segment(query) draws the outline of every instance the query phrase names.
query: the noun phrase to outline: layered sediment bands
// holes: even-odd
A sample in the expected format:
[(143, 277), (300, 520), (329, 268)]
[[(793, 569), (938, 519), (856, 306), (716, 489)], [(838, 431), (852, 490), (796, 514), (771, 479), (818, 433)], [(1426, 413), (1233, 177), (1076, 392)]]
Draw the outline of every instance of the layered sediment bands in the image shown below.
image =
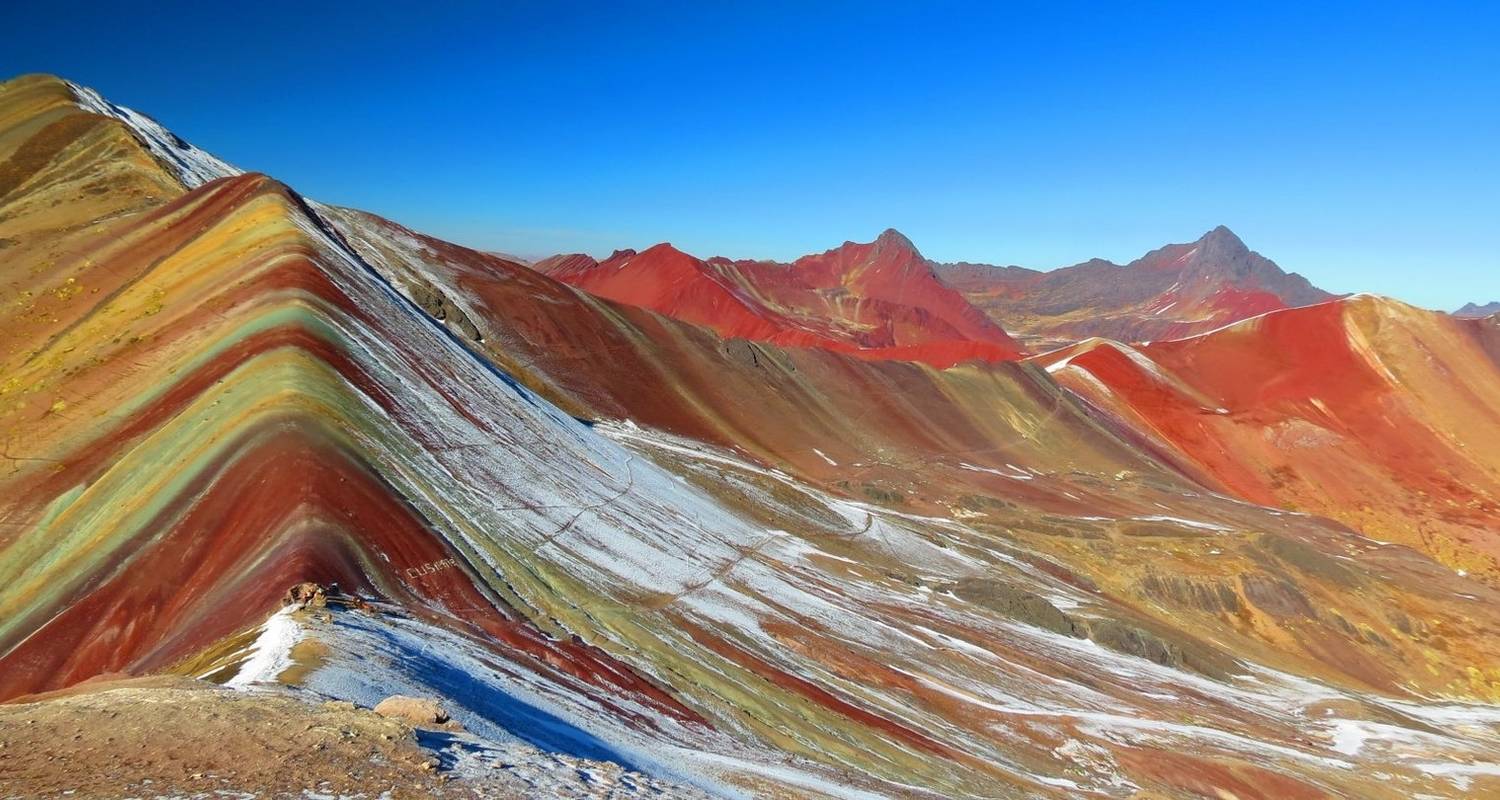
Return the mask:
[(1007, 481), (1005, 463), (1063, 471), (1075, 467), (1106, 475), (1129, 469), (1175, 479), (1089, 416), (1038, 369), (1007, 362), (939, 370), (918, 362), (856, 360), (818, 348), (784, 348), (714, 336), (710, 331), (635, 307), (607, 302), (572, 290), (513, 262), (425, 237), (378, 218), (342, 209), (325, 209), (348, 242), (414, 295), (436, 291), (465, 303), (464, 313), (478, 324), (486, 353), (572, 413), (593, 418), (620, 418), (725, 446), (830, 485), (843, 480), (849, 492), (894, 491), (910, 504), (934, 509), (926, 484), (975, 482), (1075, 508), (1079, 501), (1063, 497), (1054, 485), (1029, 483), (1030, 471)]
[[(513, 263), (428, 239), (364, 214), (308, 204), (281, 184), (253, 174), (206, 179), (227, 169), (98, 99), (87, 132), (26, 166), (28, 177), (0, 201), (4, 301), (0, 320), (0, 696), (67, 684), (100, 672), (211, 663), (215, 642), (252, 640), (290, 582), (335, 581), (383, 610), (301, 622), (279, 613), (265, 631), (300, 624), (328, 650), (296, 678), (323, 695), (370, 701), (394, 692), (440, 694), (482, 731), (529, 724), (544, 740), (651, 767), (768, 796), (833, 795), (859, 789), (890, 796), (1188, 796), (1223, 791), (1389, 798), (1493, 789), (1500, 712), (1469, 700), (1493, 696), (1500, 594), (1406, 547), (1383, 545), (1335, 523), (1222, 496), (1236, 478), (1133, 410), (1051, 362), (970, 364), (951, 369), (719, 337), (703, 328), (590, 296)], [(55, 84), (33, 79), (0, 91), (0, 154), (39, 131), (12, 102), (65, 118)], [(1171, 382), (1173, 402), (1215, 403), (1216, 386)], [(1371, 350), (1381, 353), (1387, 333), (1364, 327)], [(107, 174), (106, 191), (82, 191)]]
[[(648, 683), (571, 642), (554, 642), (505, 609), (499, 597), (476, 592), (460, 568), (440, 582), (415, 568), (453, 561), (456, 554), (402, 501), (403, 494), (361, 465), (389, 455), (381, 432), (402, 409), (378, 378), (356, 363), (345, 324), (371, 324), (314, 261), (306, 240), (288, 239), (294, 207), (279, 187), (253, 175), (210, 185), (183, 198), (181, 237), (164, 233), (123, 252), (111, 266), (151, 265), (95, 312), (106, 319), (146, 291), (149, 320), (130, 352), (134, 365), (155, 358), (171, 359), (160, 373), (177, 377), (167, 387), (112, 385), (71, 406), (53, 404), (28, 420), (24, 404), (11, 413), (39, 429), (61, 428), (55, 442), (77, 441), (77, 418), (100, 436), (63, 455), (51, 469), (18, 470), (11, 478), (7, 559), (0, 566), (11, 585), (0, 602), (6, 613), (0, 632), (10, 643), (4, 691), (8, 695), (62, 685), (103, 671), (158, 668), (268, 613), (289, 581), (331, 581), (441, 608), (499, 642), (565, 673), (634, 692), (681, 715), (693, 716)], [(109, 359), (79, 350), (97, 342), (96, 333), (76, 327), (55, 334), (24, 362), (36, 363), (51, 353), (74, 354), (102, 372)], [(243, 268), (236, 283), (175, 313), (166, 311), (167, 298), (199, 299), (206, 273), (225, 259)], [(218, 236), (244, 237), (252, 227), (259, 235), (240, 242), (264, 257), (245, 259)], [(34, 463), (26, 445), (12, 441), (15, 464)], [(82, 371), (63, 370), (68, 388), (81, 391)], [(109, 396), (129, 389), (144, 392), (129, 400)]]
[[(1354, 636), (1350, 649), (1328, 649), (1325, 637), (1349, 638), (1339, 617), (1305, 621), (1295, 630), (1236, 598), (1184, 617), (1179, 602), (1145, 590), (1147, 576), (1167, 565), (1197, 579), (1236, 587), (1239, 572), (1265, 570), (1254, 537), (1265, 532), (1269, 541), (1314, 541), (1311, 551), (1387, 561), (1379, 570), (1397, 572), (1387, 602), (1411, 603), (1426, 573), (1389, 554), (1351, 550), (1347, 531), (1267, 510), (1230, 506), (1210, 493), (1227, 491), (1225, 481), (1134, 417), (1102, 416), (1064, 391), (1033, 365), (967, 366), (939, 371), (912, 364), (857, 361), (822, 352), (722, 340), (670, 319), (574, 293), (503, 259), (442, 243), (357, 212), (328, 210), (348, 242), (400, 284), (422, 281), (466, 302), (465, 313), (481, 327), (486, 351), (578, 416), (620, 418), (723, 445), (833, 490), (913, 512), (960, 518), (980, 533), (1048, 555), (1032, 561), (1081, 585), (1099, 586), (1164, 625), (1235, 638), (1234, 652), (1296, 654), (1298, 667), (1394, 688), (1409, 667), (1447, 691), (1469, 685), (1464, 669), (1483, 665), (1481, 657), (1434, 677), (1425, 667), (1427, 644), (1406, 641), (1393, 647), (1407, 667), (1371, 669), (1393, 656)], [(1353, 596), (1352, 588), (1311, 570), (1297, 580), (1313, 584), (1320, 601), (1372, 620), (1384, 620), (1378, 604)], [(785, 527), (787, 515), (767, 512), (767, 500), (782, 489), (775, 480), (744, 488), (746, 512), (772, 526)], [(1208, 399), (1179, 381), (1168, 387), (1211, 409)], [(706, 477), (699, 484), (721, 496), (729, 493), (722, 476)], [(1191, 636), (1172, 646), (1191, 649)]]
[[(1411, 554), (1372, 546), (1327, 523), (1214, 497), (1225, 485), (1150, 430), (1095, 416), (1034, 368), (1002, 365), (933, 371), (916, 365), (854, 361), (815, 351), (722, 340), (672, 320), (569, 292), (505, 260), (447, 245), (353, 211), (328, 210), (350, 243), (399, 283), (422, 281), (466, 302), (465, 313), (481, 327), (485, 351), (580, 416), (625, 418), (727, 446), (839, 492), (935, 516), (916, 524), (938, 548), (914, 557), (915, 541), (887, 550), (893, 516), (861, 505), (843, 534), (791, 478), (703, 463), (690, 441), (659, 447), (655, 436), (628, 427), (608, 429), (743, 514), (772, 528), (818, 533), (812, 563), (830, 567), (837, 578), (798, 578), (827, 592), (851, 593), (851, 580), (872, 580), (869, 599), (886, 625), (900, 619), (993, 649), (995, 616), (952, 627), (888, 602), (892, 592), (928, 606), (955, 563), (991, 564), (1013, 557), (1029, 565), (1025, 582), (1062, 580), (1092, 593), (1080, 622), (1107, 648), (1224, 678), (1244, 656), (1324, 679), (1401, 693), (1416, 680), (1436, 691), (1489, 694), (1489, 620), (1470, 617), (1479, 606), (1460, 597), (1480, 589)], [(854, 612), (845, 610), (796, 616), (756, 653), (767, 664), (785, 663), (788, 650), (843, 683), (906, 694), (941, 716), (917, 729), (990, 719), (976, 708), (908, 676), (931, 673), (932, 656), (902, 674), (876, 668), (886, 657), (850, 651), (850, 640), (897, 646), (878, 633), (826, 634), (826, 620)], [(1241, 574), (1291, 581), (1320, 613), (1312, 619), (1288, 617), (1252, 579), (1252, 592), (1269, 610), (1245, 597)], [(1445, 618), (1453, 636), (1396, 634), (1386, 610), (1394, 606)], [(1212, 602), (1185, 603), (1147, 580), (1165, 568), (1213, 589)], [(1005, 657), (1088, 684), (1096, 678), (1007, 648)], [(1457, 637), (1473, 649), (1452, 662), (1446, 649)], [(947, 687), (991, 680), (970, 673), (942, 682)], [(735, 702), (762, 713), (762, 701), (734, 691)], [(758, 735), (782, 743), (781, 732), (757, 726)], [(1348, 558), (1351, 572), (1324, 568)], [(805, 664), (784, 667), (792, 675), (808, 674)], [(646, 605), (684, 601), (668, 594)], [(939, 638), (945, 653), (961, 646)], [(961, 566), (953, 577), (975, 575)]]
[[(7, 407), (6, 540), (3, 648), (7, 695), (74, 681), (100, 670), (157, 668), (265, 616), (289, 580), (337, 580), (475, 631), (494, 651), (579, 692), (597, 691), (626, 717), (700, 719), (638, 670), (568, 637), (575, 631), (603, 643), (653, 672), (683, 657), (684, 642), (662, 621), (639, 621), (629, 610), (644, 588), (687, 586), (706, 567), (731, 565), (759, 533), (511, 383), (466, 352), (329, 241), (280, 185), (249, 175), (211, 183), (75, 244), (75, 261), (61, 270), (82, 292), (52, 293), (28, 307), (47, 314), (44, 325), (20, 329), (6, 367), (14, 389)], [(842, 714), (761, 691), (768, 726), (797, 727), (796, 719), (822, 720), (799, 736), (807, 753), (843, 737)], [(883, 752), (891, 763), (919, 764), (900, 744), (884, 745), (871, 733), (855, 752)], [(938, 764), (930, 779), (954, 787), (963, 780)], [(687, 557), (680, 550), (683, 529), (701, 536)], [(444, 560), (463, 568), (419, 570)], [(705, 681), (717, 670), (705, 654)]]

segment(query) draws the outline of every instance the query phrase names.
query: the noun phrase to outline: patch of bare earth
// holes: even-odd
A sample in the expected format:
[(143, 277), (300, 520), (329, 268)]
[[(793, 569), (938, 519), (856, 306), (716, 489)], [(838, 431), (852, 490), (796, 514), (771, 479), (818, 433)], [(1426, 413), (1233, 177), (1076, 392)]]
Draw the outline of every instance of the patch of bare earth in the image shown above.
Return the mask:
[(71, 689), (0, 705), (0, 797), (218, 797), (250, 792), (258, 797), (303, 797), (307, 794), (341, 797), (518, 797), (499, 786), (452, 781), (438, 769), (439, 759), (418, 745), (411, 725), (342, 703), (312, 704), (290, 696), (263, 692), (242, 693), (186, 678), (154, 677), (85, 683)]

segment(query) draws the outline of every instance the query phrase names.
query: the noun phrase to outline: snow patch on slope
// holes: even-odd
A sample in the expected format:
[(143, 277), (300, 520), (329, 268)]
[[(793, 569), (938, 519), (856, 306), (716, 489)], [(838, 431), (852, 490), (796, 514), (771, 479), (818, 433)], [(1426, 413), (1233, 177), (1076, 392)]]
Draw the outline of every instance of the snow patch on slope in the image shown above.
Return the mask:
[(149, 117), (132, 109), (111, 103), (94, 90), (72, 82), (67, 82), (80, 107), (87, 111), (121, 120), (143, 141), (154, 155), (174, 172), (186, 188), (191, 189), (220, 178), (242, 174), (243, 171), (185, 141)]
[(296, 607), (287, 605), (269, 617), (264, 624), (260, 634), (251, 647), (251, 655), (234, 677), (227, 681), (225, 685), (235, 688), (244, 689), (258, 683), (274, 683), (279, 675), (293, 664), (290, 651), (304, 637), (302, 626), (291, 616)]

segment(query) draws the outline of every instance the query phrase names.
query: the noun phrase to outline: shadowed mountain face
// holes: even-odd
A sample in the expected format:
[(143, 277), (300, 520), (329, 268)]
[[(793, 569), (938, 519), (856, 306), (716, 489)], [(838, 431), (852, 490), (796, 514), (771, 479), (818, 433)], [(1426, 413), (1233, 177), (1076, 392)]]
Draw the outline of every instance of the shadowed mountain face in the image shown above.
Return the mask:
[(1284, 273), (1275, 263), (1248, 249), (1235, 234), (1221, 225), (1192, 243), (1168, 245), (1123, 266), (1099, 260), (1047, 272), (969, 264), (937, 265), (937, 274), (990, 316), (1027, 339), (1055, 345), (1094, 336), (1133, 342), (1179, 338), (1207, 331), (1255, 315), (1284, 308), (1309, 305), (1331, 299), (1331, 295), (1316, 288), (1300, 275)]
[[(438, 696), (484, 748), (518, 739), (550, 753), (607, 761), (714, 793), (760, 796), (1393, 798), (1482, 796), (1500, 789), (1500, 599), (1494, 562), (1500, 338), (1493, 320), (1466, 321), (1360, 297), (1272, 313), (1205, 336), (1135, 348), (1099, 339), (1028, 360), (893, 233), (783, 265), (698, 260), (664, 247), (605, 260), (551, 259), (540, 270), (427, 237), (366, 213), (316, 204), (268, 177), (238, 171), (80, 86), (29, 76), (0, 87), (0, 94), (0, 684), (5, 700), (112, 672), (178, 672), (243, 686), (279, 682), (294, 696), (372, 702), (395, 692)], [(280, 607), (288, 585), (331, 582), (364, 599), (357, 609), (311, 615)], [(1194, 294), (1193, 245), (1147, 257)], [(1223, 235), (1197, 245), (1257, 276), (1263, 262)], [(618, 303), (568, 284), (627, 293), (646, 281), (651, 291)], [(667, 296), (670, 316), (644, 307)]]

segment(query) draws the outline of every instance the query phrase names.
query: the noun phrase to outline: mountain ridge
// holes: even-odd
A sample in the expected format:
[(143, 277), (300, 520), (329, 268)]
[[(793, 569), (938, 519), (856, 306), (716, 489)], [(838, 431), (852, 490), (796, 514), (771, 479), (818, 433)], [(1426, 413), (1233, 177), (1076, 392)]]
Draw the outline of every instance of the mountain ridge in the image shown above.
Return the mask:
[[(813, 298), (788, 296), (794, 290), (863, 292), (864, 298), (899, 305), (913, 295), (935, 305), (946, 328), (929, 338), (1006, 344), (1014, 333), (1044, 350), (1094, 335), (1132, 341), (1192, 335), (1277, 308), (1307, 305), (1335, 297), (1254, 251), (1222, 224), (1189, 243), (1164, 245), (1122, 266), (1100, 258), (1047, 271), (1015, 266), (997, 267), (969, 262), (943, 263), (925, 259), (907, 236), (890, 227), (868, 243), (850, 242), (787, 262), (714, 256), (701, 260), (665, 243), (652, 246), (675, 255), (660, 267), (672, 289), (664, 289), (650, 267), (653, 257), (635, 261), (636, 250), (622, 250), (601, 262), (576, 254), (543, 259), (536, 266), (551, 276), (601, 295), (715, 327), (720, 333), (801, 346), (827, 346), (827, 339), (846, 344), (853, 329), (890, 323), (882, 319), (850, 319), (843, 335), (827, 331), (812, 337), (788, 333), (839, 313)], [(693, 278), (739, 299), (737, 313), (724, 320), (716, 316), (725, 300), (702, 309), (681, 301)], [(872, 351), (893, 344), (889, 337), (880, 343), (855, 336), (856, 347)], [(958, 299), (930, 285), (934, 282), (957, 292)], [(681, 260), (684, 256), (699, 266), (690, 271)], [(609, 265), (595, 273), (580, 265)], [(873, 358), (892, 353), (867, 352)]]
[(1335, 296), (1316, 288), (1300, 274), (1283, 272), (1275, 263), (1252, 250), (1235, 234), (1222, 224), (1191, 242), (1161, 246), (1122, 266), (1100, 258), (1044, 272), (1007, 267), (991, 272), (973, 265), (938, 265), (938, 273), (994, 319), (1007, 319), (1011, 329), (1051, 347), (1093, 336), (1130, 341), (1172, 338), (1199, 333), (1266, 311), (1321, 302)]
[(622, 249), (601, 262), (580, 254), (550, 257), (533, 265), (542, 273), (602, 297), (646, 308), (713, 329), (721, 335), (786, 345), (822, 347), (867, 358), (911, 358), (944, 367), (963, 360), (1013, 360), (1023, 353), (1003, 328), (971, 307), (958, 293), (942, 283), (908, 238), (889, 228), (869, 243), (850, 242), (787, 263), (694, 257), (664, 242), (640, 252)]
[(1471, 317), (1485, 317), (1500, 313), (1500, 301), (1492, 301), (1488, 303), (1482, 304), (1470, 302), (1453, 312), (1454, 316)]

